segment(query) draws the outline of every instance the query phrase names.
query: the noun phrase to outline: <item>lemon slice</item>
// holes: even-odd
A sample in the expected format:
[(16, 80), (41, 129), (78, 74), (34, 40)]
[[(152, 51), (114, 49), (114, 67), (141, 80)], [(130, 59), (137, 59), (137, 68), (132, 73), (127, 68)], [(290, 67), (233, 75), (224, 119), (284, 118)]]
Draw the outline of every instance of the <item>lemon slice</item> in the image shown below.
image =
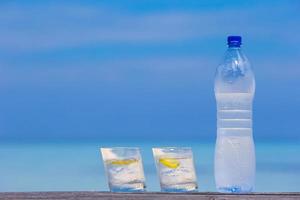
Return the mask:
[(180, 164), (179, 160), (178, 160), (174, 158), (160, 158), (159, 161), (160, 163), (169, 168), (175, 169), (179, 167), (180, 165)]
[(135, 159), (125, 159), (123, 160), (112, 160), (110, 163), (114, 165), (129, 165), (138, 161)]

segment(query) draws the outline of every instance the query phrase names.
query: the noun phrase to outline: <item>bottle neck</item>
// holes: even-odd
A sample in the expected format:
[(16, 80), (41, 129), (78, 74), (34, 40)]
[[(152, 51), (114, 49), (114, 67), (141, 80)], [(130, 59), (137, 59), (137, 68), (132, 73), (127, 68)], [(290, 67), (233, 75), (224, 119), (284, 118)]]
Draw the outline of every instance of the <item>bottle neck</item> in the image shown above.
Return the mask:
[(228, 45), (228, 49), (231, 49), (238, 50), (242, 48), (240, 46), (232, 45)]
[(239, 55), (239, 57), (242, 53), (242, 50), (240, 46), (228, 46), (227, 52), (228, 52), (230, 56)]

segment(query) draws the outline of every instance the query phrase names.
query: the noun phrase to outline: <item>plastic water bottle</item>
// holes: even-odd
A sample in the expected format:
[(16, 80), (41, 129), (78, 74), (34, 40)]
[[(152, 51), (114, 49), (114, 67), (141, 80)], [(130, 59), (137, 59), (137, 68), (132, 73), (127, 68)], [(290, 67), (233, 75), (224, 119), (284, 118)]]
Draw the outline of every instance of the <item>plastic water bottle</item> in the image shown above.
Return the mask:
[(219, 192), (236, 193), (245, 193), (253, 191), (255, 179), (255, 150), (252, 132), (252, 103), (255, 91), (255, 81), (253, 72), (247, 59), (241, 50), (241, 36), (229, 36), (227, 40), (228, 44), (228, 48), (222, 64), (217, 69), (215, 77), (215, 95), (217, 103), (217, 138), (215, 150), (215, 179), (216, 187)]

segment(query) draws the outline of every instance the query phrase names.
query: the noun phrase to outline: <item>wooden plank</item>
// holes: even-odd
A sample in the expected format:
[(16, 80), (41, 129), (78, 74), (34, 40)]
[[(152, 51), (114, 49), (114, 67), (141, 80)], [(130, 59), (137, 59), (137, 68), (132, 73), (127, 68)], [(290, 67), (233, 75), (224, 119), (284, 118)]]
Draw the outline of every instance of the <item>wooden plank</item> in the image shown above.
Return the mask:
[(241, 194), (237, 195), (237, 194), (208, 193), (193, 193), (189, 194), (183, 193), (150, 193), (152, 192), (144, 193), (121, 193), (99, 192), (18, 192), (16, 193), (10, 192), (6, 193), (0, 193), (0, 199), (3, 200), (50, 200), (94, 200), (98, 199), (105, 200), (242, 200), (255, 200), (259, 199), (264, 200), (293, 200), (300, 199), (300, 193), (261, 193)]

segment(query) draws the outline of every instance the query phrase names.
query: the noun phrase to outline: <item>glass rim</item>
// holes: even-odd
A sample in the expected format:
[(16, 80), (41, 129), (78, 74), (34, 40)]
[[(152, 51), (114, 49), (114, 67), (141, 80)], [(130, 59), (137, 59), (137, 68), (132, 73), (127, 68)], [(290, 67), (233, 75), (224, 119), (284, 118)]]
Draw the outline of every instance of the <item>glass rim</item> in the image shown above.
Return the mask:
[(153, 147), (152, 150), (192, 150), (192, 147), (177, 147), (171, 146), (167, 146), (165, 147)]
[(100, 150), (115, 150), (113, 149), (118, 150), (140, 150), (140, 148), (138, 147), (100, 147)]

